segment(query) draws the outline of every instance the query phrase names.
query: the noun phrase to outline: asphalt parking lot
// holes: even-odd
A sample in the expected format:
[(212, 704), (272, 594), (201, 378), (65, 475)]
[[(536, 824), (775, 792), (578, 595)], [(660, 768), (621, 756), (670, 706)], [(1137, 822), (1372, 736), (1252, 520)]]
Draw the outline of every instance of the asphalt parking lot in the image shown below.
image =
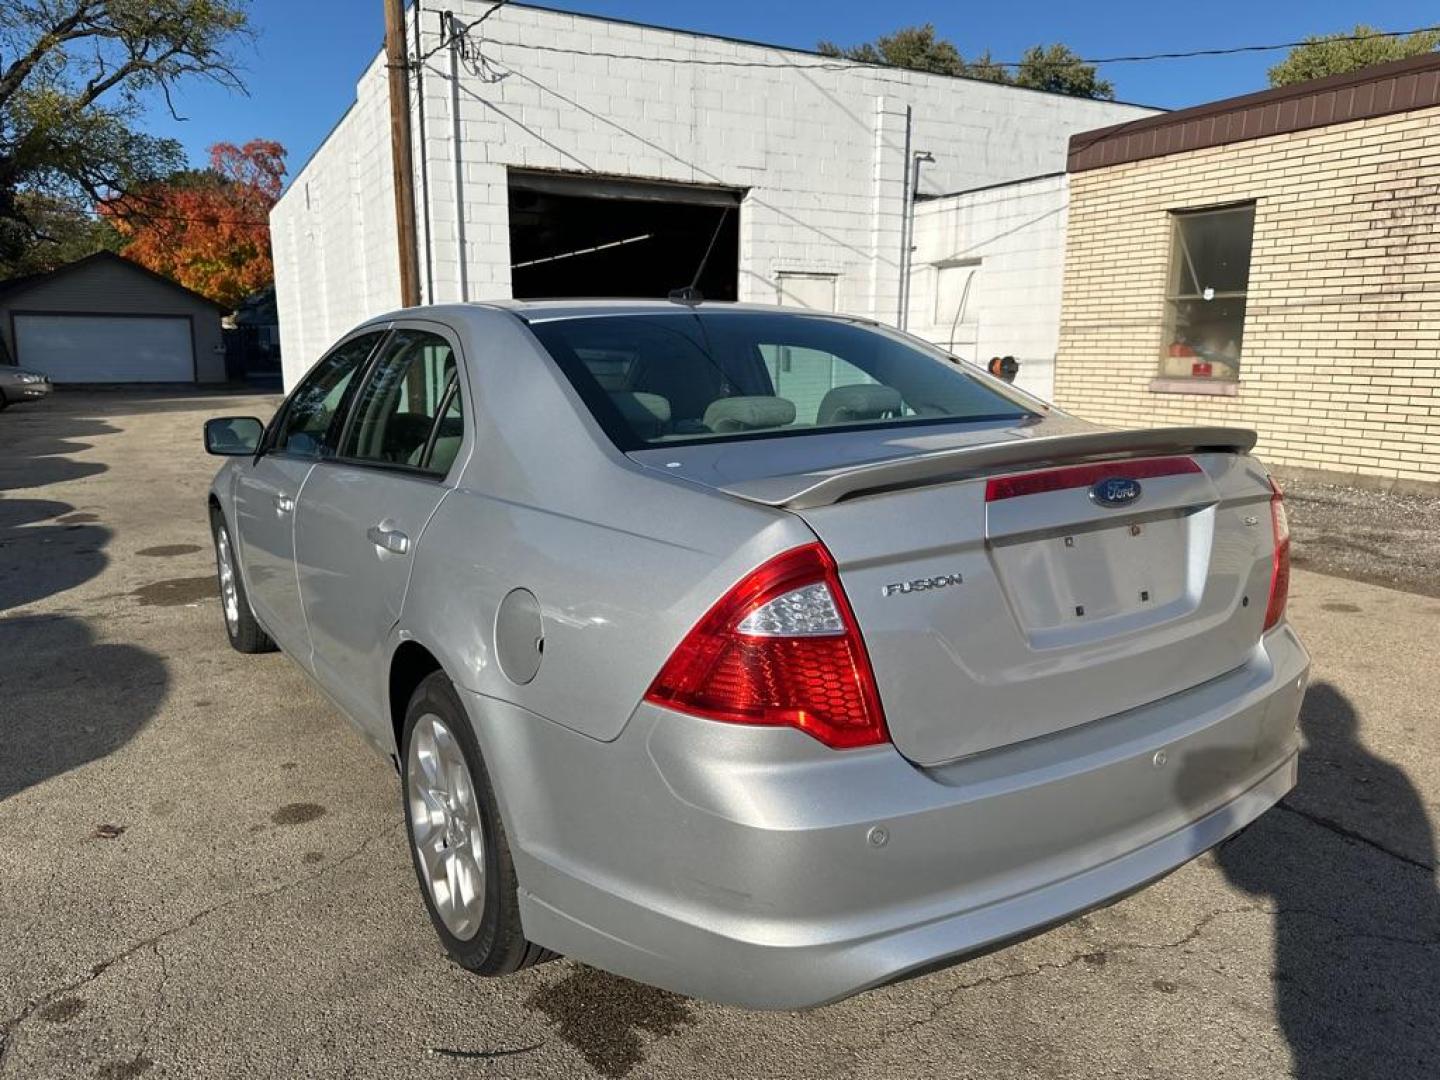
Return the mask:
[(203, 496), (215, 462), (200, 451), (200, 421), (211, 414), (270, 412), (274, 398), (72, 393), (0, 415), (0, 1077), (650, 1077), (1423, 1077), (1440, 1076), (1440, 903), (1435, 870), (1440, 801), (1440, 600), (1301, 570), (1294, 578), (1290, 611), (1315, 659), (1300, 788), (1242, 836), (1126, 901), (979, 960), (809, 1013), (757, 1014), (686, 1000), (561, 960), (504, 981), (482, 981), (447, 963), (424, 915), (406, 851), (396, 778), (286, 659), (233, 654), (221, 628)]

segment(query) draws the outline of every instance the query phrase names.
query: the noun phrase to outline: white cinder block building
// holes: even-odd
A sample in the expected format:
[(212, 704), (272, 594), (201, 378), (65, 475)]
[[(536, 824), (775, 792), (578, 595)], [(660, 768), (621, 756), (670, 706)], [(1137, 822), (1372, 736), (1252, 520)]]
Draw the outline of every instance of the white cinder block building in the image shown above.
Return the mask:
[(1068, 189), (1067, 175), (1059, 173), (1011, 182), (1004, 182), (933, 199), (922, 194), (916, 204), (908, 329), (967, 359), (985, 361), (994, 356), (1014, 356), (1020, 365), (1016, 384), (1048, 400), (1054, 395), (1054, 356), (1059, 339)]
[[(455, 0), (452, 24), (430, 10), (411, 15), (413, 127), (423, 302), (547, 296), (660, 296), (691, 283), (704, 260), (699, 286), (707, 298), (802, 304), (899, 322), (902, 241), (911, 154), (925, 151), (935, 159), (921, 169), (909, 313), (911, 328), (946, 343), (965, 282), (972, 279), (960, 355), (1015, 354), (1022, 362), (1022, 384), (1048, 391), (1048, 371), (1059, 304), (1057, 261), (1063, 248), (1063, 179), (977, 190), (1063, 170), (1070, 134), (1149, 115), (1153, 110), (922, 73), (865, 66), (762, 45), (511, 4), (462, 34), (454, 32), (493, 7), (475, 0)], [(384, 54), (360, 77), (355, 103), (291, 184), (271, 216), (286, 383), (290, 385), (335, 338), (366, 317), (400, 305)]]

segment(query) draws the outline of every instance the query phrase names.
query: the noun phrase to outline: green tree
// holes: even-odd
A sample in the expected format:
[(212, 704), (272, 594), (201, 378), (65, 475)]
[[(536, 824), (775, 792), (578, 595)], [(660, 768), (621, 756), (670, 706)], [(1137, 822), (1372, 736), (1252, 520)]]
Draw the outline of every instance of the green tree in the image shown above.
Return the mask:
[[(58, 259), (84, 241), (89, 209), (99, 202), (166, 176), (185, 164), (180, 144), (139, 131), (135, 126), (147, 95), (160, 95), (169, 103), (175, 85), (192, 76), (241, 89), (227, 45), (246, 30), (245, 0), (0, 0), (0, 278)], [(107, 240), (103, 230), (96, 230), (99, 243)]]
[(1440, 31), (1424, 30), (1404, 36), (1383, 36), (1383, 32), (1374, 27), (1360, 24), (1350, 31), (1336, 34), (1307, 37), (1304, 43), (1291, 50), (1283, 60), (1268, 71), (1270, 86), (1278, 87), (1357, 70), (1375, 65), (1428, 53), (1440, 46)]
[(1009, 83), (1013, 81), (1010, 75), (1002, 64), (993, 59), (988, 48), (973, 60), (966, 62), (963, 74), (968, 77), (981, 80), (1002, 83)]
[(119, 251), (125, 239), (109, 220), (81, 207), (48, 199), (27, 191), (16, 195), (20, 213), (34, 236), (41, 238), (21, 245), (9, 261), (0, 260), (0, 278), (46, 272), (101, 250)]
[(864, 62), (948, 75), (967, 75), (966, 63), (951, 41), (939, 38), (932, 23), (920, 26), (904, 27), (891, 34), (879, 36), (875, 42), (843, 47), (828, 41), (821, 41), (816, 48), (821, 54)]
[(1098, 78), (1095, 66), (1084, 63), (1065, 45), (1038, 45), (1026, 51), (1015, 73), (1011, 73), (986, 50), (974, 59), (967, 61), (951, 41), (938, 37), (932, 24), (906, 27), (867, 43), (842, 47), (828, 41), (821, 41), (816, 49), (824, 55), (877, 64), (1016, 85), (1084, 97), (1114, 99), (1113, 84)]
[(1050, 46), (1038, 45), (1026, 50), (1022, 57), (1014, 79), (1015, 85), (1087, 98), (1114, 100), (1114, 86), (1108, 81), (1099, 79), (1095, 65), (1085, 63), (1066, 46), (1058, 43)]

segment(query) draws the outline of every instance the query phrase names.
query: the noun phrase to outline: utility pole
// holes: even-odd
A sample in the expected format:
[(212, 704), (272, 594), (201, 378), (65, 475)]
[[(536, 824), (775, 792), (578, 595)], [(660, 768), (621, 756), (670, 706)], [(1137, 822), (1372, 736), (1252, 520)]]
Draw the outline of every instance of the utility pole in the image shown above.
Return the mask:
[(412, 150), (408, 62), (403, 0), (384, 0), (387, 64), (391, 127), (392, 160), (402, 307), (413, 307), (419, 304), (419, 274)]

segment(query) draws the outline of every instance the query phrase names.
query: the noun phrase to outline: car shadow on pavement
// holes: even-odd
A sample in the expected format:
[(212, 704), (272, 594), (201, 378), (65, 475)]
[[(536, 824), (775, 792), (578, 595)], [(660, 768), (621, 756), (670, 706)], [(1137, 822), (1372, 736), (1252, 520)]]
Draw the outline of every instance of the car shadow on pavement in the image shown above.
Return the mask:
[(0, 618), (0, 787), (0, 802), (47, 779), (111, 754), (129, 742), (157, 712), (165, 698), (171, 678), (161, 657), (131, 644), (98, 642), (91, 628), (82, 620), (56, 614)]
[(99, 575), (109, 561), (103, 549), (112, 535), (109, 529), (95, 522), (93, 515), (75, 511), (73, 505), (56, 500), (0, 498), (0, 612), (17, 608), (74, 587)]
[(0, 492), (23, 488), (32, 488), (86, 478), (107, 471), (107, 466), (100, 462), (72, 460), (68, 455), (88, 450), (91, 444), (77, 440), (117, 433), (119, 429), (100, 419), (72, 415), (34, 415), (15, 418), (7, 412), (0, 420)]
[(1333, 685), (1321, 682), (1310, 687), (1299, 716), (1306, 743), (1301, 755), (1299, 785), (1278, 808), (1217, 849), (1214, 859), (1228, 880), (1247, 893), (1264, 899), (1275, 920), (1274, 981), (1277, 1019), (1294, 1056), (1293, 1076), (1305, 1080), (1435, 1076), (1440, 1060), (1440, 893), (1437, 889), (1434, 830), (1419, 792), (1401, 768), (1371, 752), (1359, 739), (1360, 717), (1352, 703)]
[(105, 421), (86, 416), (37, 412), (17, 419), (8, 414), (0, 421), (0, 613), (76, 587), (101, 573), (109, 561), (103, 551), (112, 534), (95, 515), (60, 499), (48, 498), (49, 491), (6, 494), (21, 489), (39, 489), (104, 473), (108, 467), (100, 462), (73, 460), (70, 456), (90, 449), (91, 443), (82, 440), (116, 433), (120, 430)]

